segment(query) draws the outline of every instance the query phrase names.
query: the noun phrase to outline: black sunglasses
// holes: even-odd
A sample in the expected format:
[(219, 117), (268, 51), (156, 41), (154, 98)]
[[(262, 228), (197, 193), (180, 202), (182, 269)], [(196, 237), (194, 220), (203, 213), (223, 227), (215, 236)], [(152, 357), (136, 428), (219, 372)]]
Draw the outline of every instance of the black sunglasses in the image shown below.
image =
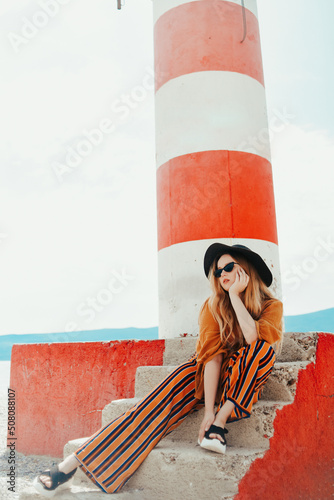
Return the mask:
[(235, 262), (231, 262), (224, 266), (223, 268), (217, 269), (214, 272), (214, 276), (218, 278), (221, 277), (222, 272), (224, 271), (228, 273), (232, 271), (234, 267), (234, 265), (238, 265), (239, 264)]

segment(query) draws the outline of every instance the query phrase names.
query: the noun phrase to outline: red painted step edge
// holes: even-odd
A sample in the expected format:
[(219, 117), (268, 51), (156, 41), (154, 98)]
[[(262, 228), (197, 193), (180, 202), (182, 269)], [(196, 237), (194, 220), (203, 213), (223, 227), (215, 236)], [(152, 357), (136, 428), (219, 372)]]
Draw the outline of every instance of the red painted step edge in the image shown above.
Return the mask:
[(255, 500), (267, 498), (271, 500), (318, 500), (334, 498), (334, 471), (333, 467), (334, 449), (334, 370), (333, 366), (334, 352), (334, 335), (327, 333), (319, 333), (318, 338), (315, 364), (311, 363), (303, 370), (299, 372), (296, 394), (293, 403), (278, 411), (274, 423), (274, 434), (270, 441), (270, 448), (263, 457), (255, 460), (248, 471), (239, 484), (239, 492), (233, 500)]
[(14, 345), (12, 349), (10, 388), (15, 390), (16, 436), (16, 450), (24, 454), (48, 455), (54, 457), (62, 457), (64, 445), (70, 440), (90, 436), (101, 427), (101, 410), (113, 400), (134, 397), (135, 372), (138, 366), (162, 365), (165, 346), (165, 340), (138, 341), (132, 340), (124, 341), (39, 344), (28, 344)]

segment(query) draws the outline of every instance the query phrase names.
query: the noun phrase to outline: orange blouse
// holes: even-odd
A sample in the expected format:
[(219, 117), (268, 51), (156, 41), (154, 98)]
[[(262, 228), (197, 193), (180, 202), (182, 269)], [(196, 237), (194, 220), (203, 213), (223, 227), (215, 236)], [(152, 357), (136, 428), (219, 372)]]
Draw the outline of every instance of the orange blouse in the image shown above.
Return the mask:
[[(216, 402), (220, 401), (221, 393), (221, 385), (224, 374), (233, 353), (222, 344), (219, 327), (208, 306), (208, 300), (207, 298), (198, 319), (199, 327), (199, 335), (196, 346), (197, 360), (197, 369), (195, 379), (195, 397), (201, 400), (204, 394), (204, 371), (206, 363), (222, 352), (223, 360)], [(257, 333), (260, 340), (264, 340), (270, 344), (274, 344), (282, 338), (282, 328), (283, 306), (282, 302), (276, 299), (269, 299), (264, 304), (259, 318), (255, 321)]]

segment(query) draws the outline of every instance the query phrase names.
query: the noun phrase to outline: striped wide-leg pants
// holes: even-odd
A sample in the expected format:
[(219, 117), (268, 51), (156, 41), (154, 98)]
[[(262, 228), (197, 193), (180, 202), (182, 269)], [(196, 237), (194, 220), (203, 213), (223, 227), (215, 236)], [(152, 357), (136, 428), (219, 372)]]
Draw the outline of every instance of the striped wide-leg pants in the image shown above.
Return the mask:
[[(195, 354), (190, 360), (177, 367), (156, 387), (132, 408), (98, 431), (85, 442), (74, 454), (80, 463), (80, 467), (87, 476), (106, 493), (118, 492), (137, 469), (149, 453), (161, 439), (171, 432), (193, 411), (203, 406), (204, 401), (195, 398), (195, 378), (197, 363)], [(219, 408), (229, 399), (236, 405), (227, 422), (250, 417), (252, 406), (259, 398), (264, 384), (272, 371), (275, 359), (274, 349), (265, 341), (258, 340), (235, 352), (231, 358), (223, 379), (223, 391)], [(196, 435), (193, 442), (197, 441)]]

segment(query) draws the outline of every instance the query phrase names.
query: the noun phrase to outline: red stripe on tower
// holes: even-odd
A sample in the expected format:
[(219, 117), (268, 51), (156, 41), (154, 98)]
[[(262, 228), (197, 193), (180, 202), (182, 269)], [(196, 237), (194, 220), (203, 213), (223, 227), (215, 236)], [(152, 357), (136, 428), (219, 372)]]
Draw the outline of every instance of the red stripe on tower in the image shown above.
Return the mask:
[[(215, 238), (256, 238), (277, 243), (276, 224), (272, 224), (275, 214), (271, 166), (268, 160), (257, 156), (235, 151), (207, 151), (174, 158), (159, 168), (157, 172), (158, 202), (158, 236), (159, 250), (174, 244), (188, 241)], [(226, 164), (226, 169), (219, 168)], [(253, 202), (256, 195), (256, 203)]]
[(156, 79), (156, 90), (170, 79), (186, 74), (199, 71), (233, 71), (248, 75), (264, 84), (259, 29), (257, 18), (251, 11), (247, 11), (246, 22), (246, 27), (248, 35), (244, 42), (240, 43), (243, 33), (243, 28), (240, 5), (221, 1), (198, 1), (183, 4), (168, 11), (157, 20), (154, 31)]

